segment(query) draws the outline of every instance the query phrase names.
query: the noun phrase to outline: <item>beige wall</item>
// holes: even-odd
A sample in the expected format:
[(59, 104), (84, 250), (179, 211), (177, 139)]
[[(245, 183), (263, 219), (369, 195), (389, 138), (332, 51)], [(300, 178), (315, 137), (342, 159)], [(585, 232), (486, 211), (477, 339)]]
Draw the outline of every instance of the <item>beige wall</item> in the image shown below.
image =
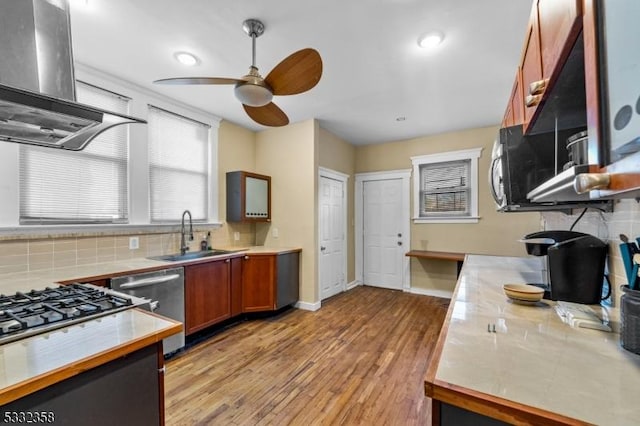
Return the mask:
[(347, 204), (347, 284), (355, 280), (355, 263), (354, 230), (354, 192), (355, 156), (356, 150), (354, 146), (336, 136), (324, 129), (320, 128), (319, 135), (319, 166), (349, 175), (346, 194)]
[[(318, 161), (318, 124), (314, 119), (283, 127), (269, 129), (256, 134), (256, 172), (271, 176), (272, 202), (272, 222), (268, 224), (256, 224), (256, 244), (277, 247), (302, 247), (301, 257), (300, 300), (304, 302), (313, 303), (318, 300), (316, 285), (317, 273), (316, 267), (317, 227), (317, 200), (316, 196)], [(273, 236), (276, 229), (278, 236)]]
[[(414, 156), (481, 147), (483, 151), (479, 160), (479, 214), (481, 218), (477, 224), (411, 224), (411, 249), (499, 255), (522, 255), (522, 243), (516, 241), (526, 234), (540, 229), (540, 215), (536, 213), (499, 213), (495, 211), (494, 203), (489, 192), (487, 179), (492, 147), (498, 128), (493, 126), (376, 145), (357, 147), (356, 154), (356, 169), (357, 173), (402, 169), (409, 169), (413, 166), (409, 157)], [(411, 259), (412, 287), (434, 290), (452, 291), (455, 283), (455, 264), (451, 262)]]
[(256, 163), (256, 133), (227, 121), (222, 121), (220, 127), (218, 137), (218, 172), (219, 192), (218, 197), (219, 219), (223, 224), (222, 231), (226, 236), (229, 245), (234, 246), (238, 246), (247, 240), (243, 238), (239, 241), (234, 241), (233, 236), (234, 232), (238, 232), (242, 233), (249, 229), (252, 235), (251, 244), (255, 244), (255, 226), (246, 224), (226, 223), (226, 172), (242, 170), (245, 171), (255, 171)]

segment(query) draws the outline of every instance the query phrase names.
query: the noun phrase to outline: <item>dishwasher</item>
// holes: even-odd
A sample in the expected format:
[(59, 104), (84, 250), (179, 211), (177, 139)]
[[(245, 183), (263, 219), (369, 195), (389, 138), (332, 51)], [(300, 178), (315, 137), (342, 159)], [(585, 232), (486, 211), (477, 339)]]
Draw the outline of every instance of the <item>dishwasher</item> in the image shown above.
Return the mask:
[[(111, 288), (115, 291), (151, 300), (152, 311), (168, 318), (185, 323), (184, 293), (184, 271), (183, 267), (178, 267), (151, 272), (111, 278)], [(163, 339), (163, 351), (165, 355), (177, 351), (185, 345), (185, 335), (184, 331)]]

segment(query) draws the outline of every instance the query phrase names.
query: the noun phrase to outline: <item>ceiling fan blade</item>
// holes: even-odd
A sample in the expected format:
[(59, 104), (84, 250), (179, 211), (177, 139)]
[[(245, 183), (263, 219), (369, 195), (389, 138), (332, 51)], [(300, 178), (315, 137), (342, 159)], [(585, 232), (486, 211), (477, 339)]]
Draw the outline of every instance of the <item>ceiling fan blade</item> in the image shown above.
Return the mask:
[(287, 115), (277, 106), (272, 101), (268, 104), (260, 107), (253, 107), (243, 104), (244, 109), (251, 119), (262, 125), (274, 127), (286, 126), (289, 122)]
[(245, 80), (229, 78), (207, 77), (185, 77), (183, 78), (169, 78), (156, 80), (152, 83), (158, 84), (173, 85), (206, 85), (210, 84), (213, 85), (236, 84)]
[(279, 63), (267, 76), (265, 80), (273, 90), (273, 95), (292, 95), (302, 93), (311, 89), (319, 82), (322, 74), (322, 60), (319, 54), (316, 50), (310, 48), (306, 48), (292, 54)]

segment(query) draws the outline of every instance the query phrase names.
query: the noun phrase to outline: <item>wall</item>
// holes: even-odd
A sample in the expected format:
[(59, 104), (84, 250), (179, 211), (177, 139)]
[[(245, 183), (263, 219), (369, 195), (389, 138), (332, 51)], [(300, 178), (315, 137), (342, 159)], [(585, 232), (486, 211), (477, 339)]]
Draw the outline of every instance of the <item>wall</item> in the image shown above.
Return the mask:
[(356, 150), (354, 146), (336, 136), (324, 129), (320, 128), (319, 135), (319, 166), (343, 173), (349, 176), (347, 183), (347, 249), (347, 273), (346, 282), (349, 283), (355, 281), (355, 256), (354, 233), (354, 190), (355, 158)]
[(307, 303), (315, 303), (318, 299), (316, 284), (317, 274), (317, 200), (316, 196), (318, 165), (318, 124), (314, 119), (286, 126), (262, 131), (256, 134), (256, 172), (271, 176), (272, 192), (272, 222), (268, 224), (256, 224), (256, 244), (277, 247), (302, 247), (301, 268), (300, 301)]
[[(256, 146), (255, 142), (256, 136), (255, 132), (251, 131), (227, 121), (222, 121), (219, 130), (218, 153), (218, 176), (219, 188), (218, 205), (219, 219), (223, 224), (223, 232), (226, 236), (228, 245), (235, 246), (241, 246), (246, 243), (247, 238), (243, 234), (247, 232), (251, 233), (252, 237), (250, 241), (253, 246), (255, 243), (255, 226), (248, 224), (230, 223), (226, 222), (226, 172), (242, 170), (247, 171), (254, 171), (256, 166)], [(242, 235), (241, 240), (237, 241), (233, 237), (234, 232), (238, 232)]]
[[(620, 286), (627, 283), (627, 279), (620, 254), (619, 246), (621, 242), (619, 238), (620, 234), (626, 234), (632, 242), (636, 237), (640, 237), (640, 204), (633, 199), (615, 200), (613, 213), (603, 213), (590, 209), (576, 225), (573, 230), (590, 234), (596, 236), (609, 244), (608, 270), (612, 284), (613, 304), (619, 307), (619, 299), (622, 294)], [(583, 210), (579, 210), (570, 215), (554, 212), (541, 213), (543, 230), (568, 230)]]
[[(382, 144), (356, 147), (356, 173), (403, 169), (409, 169), (413, 166), (409, 157), (414, 156), (481, 147), (483, 151), (479, 160), (479, 214), (481, 218), (477, 224), (411, 224), (411, 249), (498, 255), (526, 255), (523, 246), (518, 241), (523, 235), (540, 229), (540, 215), (536, 213), (497, 213), (489, 191), (487, 176), (490, 164), (492, 146), (499, 127), (487, 127)], [(450, 261), (422, 260), (411, 259), (411, 286), (437, 294), (454, 290), (456, 278), (455, 263)]]

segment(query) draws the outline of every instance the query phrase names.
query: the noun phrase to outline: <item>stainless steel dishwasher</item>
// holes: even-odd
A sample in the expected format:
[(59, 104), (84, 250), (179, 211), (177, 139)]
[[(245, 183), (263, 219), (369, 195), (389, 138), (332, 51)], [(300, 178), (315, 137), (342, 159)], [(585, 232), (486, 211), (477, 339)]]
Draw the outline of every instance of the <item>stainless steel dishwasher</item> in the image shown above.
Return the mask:
[[(158, 271), (119, 277), (111, 279), (111, 288), (116, 291), (135, 296), (150, 299), (153, 311), (159, 314), (184, 323), (185, 319), (184, 300), (184, 270), (182, 266)], [(163, 353), (167, 354), (182, 348), (185, 344), (185, 334), (182, 332), (163, 339)]]

